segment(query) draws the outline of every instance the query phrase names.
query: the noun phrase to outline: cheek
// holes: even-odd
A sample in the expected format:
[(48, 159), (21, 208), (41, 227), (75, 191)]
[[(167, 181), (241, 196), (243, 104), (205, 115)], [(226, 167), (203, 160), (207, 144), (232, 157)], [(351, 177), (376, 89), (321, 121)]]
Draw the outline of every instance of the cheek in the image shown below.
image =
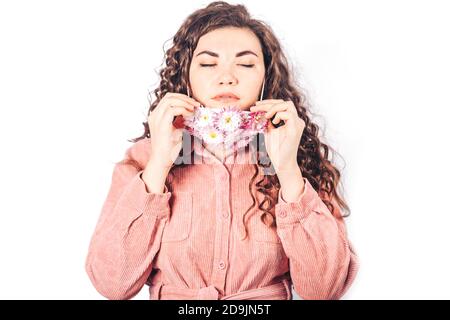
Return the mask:
[(207, 87), (207, 82), (206, 84), (207, 79), (208, 78), (199, 73), (195, 73), (195, 74), (190, 75), (190, 84), (194, 92), (201, 93), (202, 93), (205, 91), (205, 87)]
[[(246, 83), (242, 85), (243, 98), (249, 99), (249, 100), (257, 98), (259, 99), (259, 97), (261, 89), (260, 84), (259, 86), (260, 80), (256, 78), (254, 80), (250, 82), (246, 82)], [(245, 97), (244, 95), (245, 93)]]

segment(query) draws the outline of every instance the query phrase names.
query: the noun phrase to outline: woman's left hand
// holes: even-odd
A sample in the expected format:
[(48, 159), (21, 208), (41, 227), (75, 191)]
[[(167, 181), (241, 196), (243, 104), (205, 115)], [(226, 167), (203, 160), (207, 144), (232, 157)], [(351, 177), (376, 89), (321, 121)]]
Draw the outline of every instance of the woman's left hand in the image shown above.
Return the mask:
[[(268, 130), (265, 134), (265, 143), (268, 154), (276, 172), (293, 169), (298, 167), (297, 158), (298, 147), (306, 123), (298, 116), (296, 107), (292, 101), (286, 101), (278, 99), (269, 99), (267, 100), (257, 101), (254, 106), (250, 108), (250, 112), (261, 111), (266, 111), (264, 116), (269, 119)], [(270, 120), (275, 114), (273, 123), (278, 124), (282, 119), (285, 124), (276, 129)]]

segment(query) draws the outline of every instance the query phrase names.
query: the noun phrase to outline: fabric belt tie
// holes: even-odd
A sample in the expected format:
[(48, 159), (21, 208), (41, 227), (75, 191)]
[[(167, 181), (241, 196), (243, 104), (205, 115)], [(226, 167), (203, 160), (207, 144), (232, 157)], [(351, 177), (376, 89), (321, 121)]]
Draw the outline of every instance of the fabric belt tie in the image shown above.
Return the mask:
[(150, 286), (150, 299), (153, 300), (292, 300), (292, 294), (289, 279), (283, 279), (282, 281), (277, 283), (260, 288), (248, 290), (225, 296), (221, 295), (219, 291), (212, 285), (198, 289), (182, 288), (171, 285), (159, 283)]

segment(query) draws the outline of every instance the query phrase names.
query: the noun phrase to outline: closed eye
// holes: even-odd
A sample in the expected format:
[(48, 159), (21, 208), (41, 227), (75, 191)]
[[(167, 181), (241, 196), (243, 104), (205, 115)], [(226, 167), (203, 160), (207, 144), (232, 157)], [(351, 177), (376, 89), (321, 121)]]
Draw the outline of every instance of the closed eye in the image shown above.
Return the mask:
[[(217, 64), (199, 64), (203, 67), (212, 67), (216, 65)], [(248, 68), (251, 68), (255, 65), (253, 64), (240, 64), (240, 65)]]

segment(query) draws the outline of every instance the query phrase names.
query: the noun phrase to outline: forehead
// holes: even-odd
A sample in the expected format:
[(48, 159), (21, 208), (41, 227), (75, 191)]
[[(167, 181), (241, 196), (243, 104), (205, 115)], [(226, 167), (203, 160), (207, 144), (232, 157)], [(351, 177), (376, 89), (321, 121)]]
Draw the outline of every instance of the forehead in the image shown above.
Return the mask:
[(237, 52), (243, 50), (252, 50), (261, 57), (261, 48), (258, 37), (250, 30), (242, 28), (227, 27), (227, 28), (216, 29), (203, 35), (199, 40), (194, 53), (204, 50), (210, 50), (219, 53), (220, 56), (225, 55), (233, 55)]

